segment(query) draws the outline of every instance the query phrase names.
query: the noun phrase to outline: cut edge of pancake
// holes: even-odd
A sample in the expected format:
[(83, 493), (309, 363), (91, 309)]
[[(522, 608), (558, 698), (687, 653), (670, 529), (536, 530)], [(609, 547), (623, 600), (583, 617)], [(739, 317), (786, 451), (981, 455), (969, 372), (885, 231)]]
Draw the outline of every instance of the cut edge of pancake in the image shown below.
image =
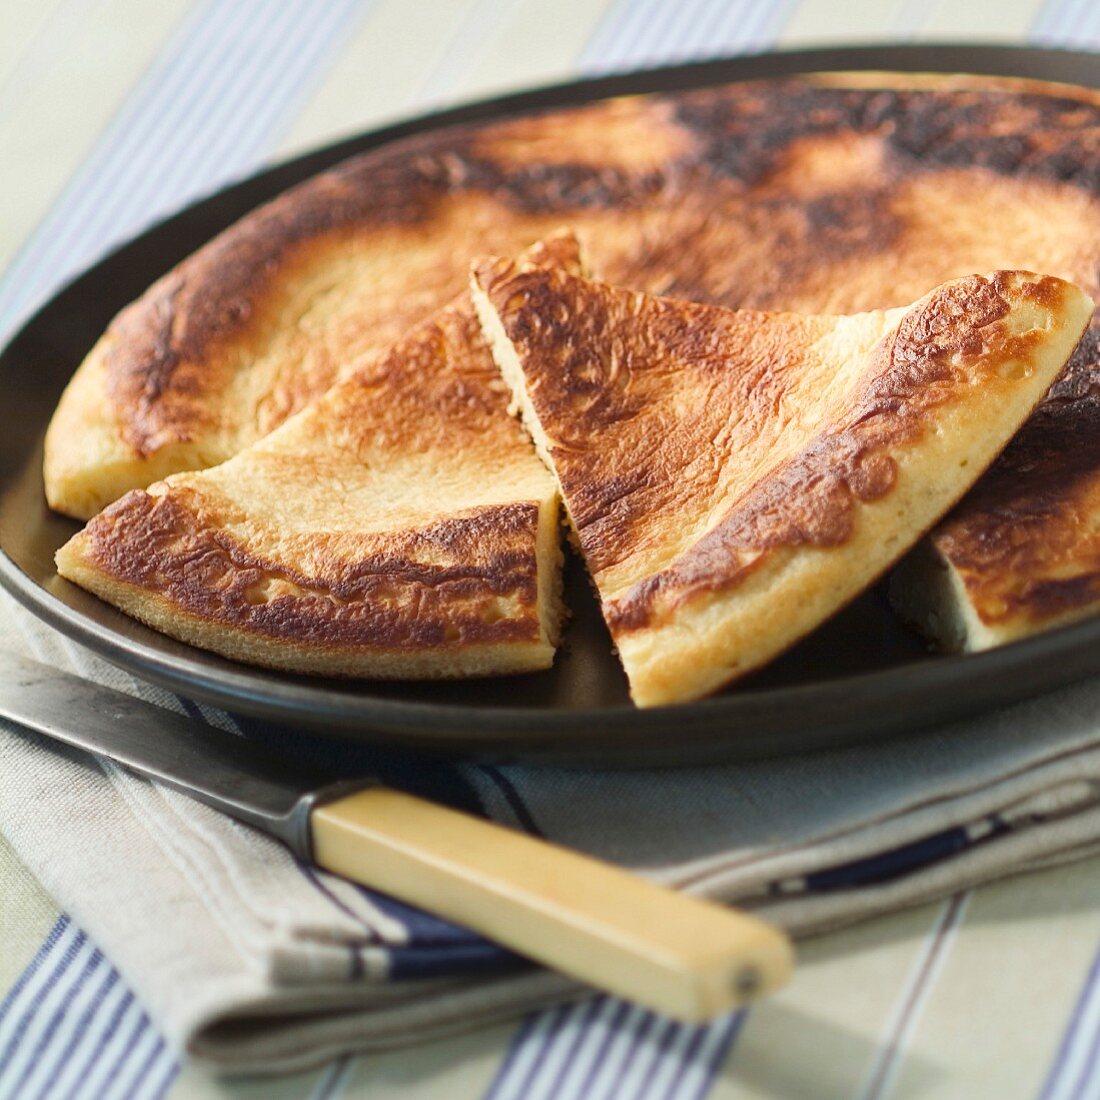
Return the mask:
[[(501, 375), (512, 395), (511, 412), (519, 417), (535, 448), (536, 452), (553, 478), (561, 495), (561, 483), (549, 450), (547, 439), (528, 392), (520, 359), (499, 317), (477, 275), (478, 263), (471, 265), (470, 280), (470, 293), (485, 337)], [(503, 269), (513, 268), (517, 273), (522, 269), (511, 260), (494, 258), (490, 261)]]
[(893, 570), (889, 579), (888, 593), (892, 608), (902, 621), (935, 644), (936, 648), (950, 653), (969, 652), (989, 648), (1013, 640), (1027, 632), (998, 631), (984, 624), (968, 597), (961, 575), (935, 547), (930, 538), (925, 538), (912, 549)]
[(1026, 609), (988, 619), (982, 616), (961, 572), (938, 545), (933, 531), (908, 553), (893, 570), (889, 578), (888, 593), (891, 606), (899, 619), (922, 636), (938, 651), (946, 653), (974, 653), (1012, 643), (1090, 618), (1100, 610), (1100, 600), (1087, 600), (1060, 612), (1036, 617)]
[[(858, 596), (896, 563), (964, 494), (990, 464), (1045, 392), (1044, 384), (1019, 401), (1007, 430), (991, 430), (968, 441), (966, 466), (961, 465), (952, 439), (959, 436), (942, 417), (938, 422), (943, 428), (913, 452), (895, 452), (891, 456), (899, 467), (896, 488), (883, 500), (860, 503), (856, 511), (856, 526), (842, 556), (830, 555), (828, 549), (808, 547), (781, 550), (735, 590), (692, 601), (681, 620), (662, 627), (678, 638), (678, 652), (672, 656), (654, 651), (648, 634), (626, 635), (617, 640), (623, 660), (637, 670), (630, 674), (640, 706), (677, 701), (683, 684), (692, 684), (689, 697), (703, 696), (768, 663)], [(742, 658), (728, 665), (703, 669), (699, 659), (713, 647), (726, 646), (736, 637), (742, 637)], [(739, 627), (743, 619), (766, 624), (745, 637)], [(903, 512), (910, 534), (899, 538), (897, 519)], [(793, 633), (784, 628), (796, 616), (804, 622), (803, 628)], [(853, 559), (862, 565), (858, 575), (850, 570)], [(1046, 375), (1047, 385), (1060, 368), (1054, 367)], [(921, 492), (927, 485), (936, 485), (935, 494)]]

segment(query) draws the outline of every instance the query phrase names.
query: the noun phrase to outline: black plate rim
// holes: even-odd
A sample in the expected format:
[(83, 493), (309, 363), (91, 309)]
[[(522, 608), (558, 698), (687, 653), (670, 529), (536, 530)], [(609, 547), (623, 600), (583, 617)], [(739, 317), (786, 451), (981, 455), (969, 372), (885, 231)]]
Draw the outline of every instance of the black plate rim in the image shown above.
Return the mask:
[[(245, 666), (208, 669), (198, 662), (105, 630), (40, 586), (0, 548), (0, 585), (41, 620), (101, 656), (151, 682), (227, 709), (347, 735), (352, 732), (388, 745), (477, 758), (618, 763), (627, 751), (641, 764), (655, 751), (657, 762), (667, 762), (667, 733), (673, 729), (694, 743), (686, 756), (723, 759), (774, 755), (899, 733), (925, 722), (966, 714), (1067, 683), (1100, 667), (1080, 656), (1100, 645), (1100, 618), (1090, 619), (982, 653), (902, 664), (885, 670), (761, 691), (750, 688), (700, 701), (648, 709), (623, 706), (569, 711), (398, 700), (340, 690), (327, 681), (257, 682), (257, 672)], [(753, 54), (562, 82), (436, 111), (339, 140), (288, 159), (199, 198), (115, 248), (50, 296), (10, 339), (9, 347), (35, 328), (43, 314), (95, 276), (98, 268), (143, 238), (191, 214), (197, 206), (262, 180), (285, 186), (346, 157), (414, 133), (529, 110), (646, 91), (696, 86), (815, 71), (880, 70), (975, 73), (1050, 80), (1054, 64), (1091, 72), (1091, 80), (1075, 72), (1063, 82), (1100, 86), (1100, 55), (1083, 51), (990, 44), (947, 43), (932, 45), (859, 45)], [(817, 729), (786, 740), (791, 712), (818, 717)], [(754, 722), (755, 737), (731, 736), (730, 727)], [(952, 697), (956, 690), (983, 684), (964, 705)], [(987, 686), (1008, 677), (1016, 687), (1008, 693)], [(843, 716), (854, 699), (865, 717)], [(867, 719), (866, 712), (879, 706), (896, 708)], [(907, 714), (897, 704), (899, 699), (916, 704)], [(684, 756), (682, 741), (676, 747), (676, 763)], [(576, 743), (595, 727), (589, 743)]]

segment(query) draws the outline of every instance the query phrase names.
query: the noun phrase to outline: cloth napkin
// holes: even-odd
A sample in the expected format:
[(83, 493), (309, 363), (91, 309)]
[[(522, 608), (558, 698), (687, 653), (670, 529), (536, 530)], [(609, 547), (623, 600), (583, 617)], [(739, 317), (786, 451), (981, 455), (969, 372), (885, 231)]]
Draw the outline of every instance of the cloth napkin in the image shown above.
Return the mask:
[[(3, 597), (0, 644), (168, 707), (201, 716), (226, 730), (309, 760), (333, 763), (559, 841), (690, 892), (738, 903), (801, 936), (948, 894), (989, 879), (1091, 854), (1100, 848), (1100, 681), (1093, 681), (973, 720), (884, 743), (733, 766), (638, 772), (425, 765), (394, 755), (277, 730), (260, 722), (213, 711), (143, 684), (51, 632)], [(8, 724), (0, 724), (0, 829), (29, 868), (118, 968), (177, 1051), (229, 1072), (285, 1072), (324, 1061), (340, 1052), (397, 1046), (482, 1026), (586, 991), (442, 921), (303, 865), (276, 842), (188, 798)]]

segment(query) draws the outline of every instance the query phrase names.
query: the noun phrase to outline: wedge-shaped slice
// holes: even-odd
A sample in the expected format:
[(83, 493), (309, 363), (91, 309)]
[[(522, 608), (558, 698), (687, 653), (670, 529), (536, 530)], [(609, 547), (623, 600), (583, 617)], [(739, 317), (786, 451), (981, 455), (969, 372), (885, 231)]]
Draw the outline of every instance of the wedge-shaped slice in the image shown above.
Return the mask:
[(890, 578), (890, 598), (898, 614), (945, 651), (966, 652), (991, 648), (1100, 613), (1100, 483), (1095, 476), (1100, 434), (1084, 430), (1090, 401), (1095, 415), (1100, 409), (1097, 397), (1079, 393), (1069, 409), (1051, 397), (1038, 409), (995, 466), (956, 509), (899, 564)]
[[(551, 664), (561, 619), (558, 501), (556, 486), (508, 410), (508, 398), (466, 293), (263, 440), (208, 471), (175, 475), (144, 490), (133, 490), (97, 516), (56, 554), (60, 574), (166, 634), (241, 661), (301, 672), (370, 677), (441, 678), (539, 669)], [(532, 250), (528, 262), (577, 264), (576, 240), (559, 235)]]
[(638, 705), (654, 705), (702, 696), (771, 659), (866, 587), (968, 489), (1042, 397), (1079, 340), (1092, 303), (1077, 287), (1057, 279), (1013, 271), (968, 277), (940, 286), (913, 306), (888, 312), (832, 317), (734, 311), (652, 297), (556, 272), (523, 271), (508, 261), (490, 260), (475, 265), (474, 294), (484, 329), (544, 459), (553, 468)]

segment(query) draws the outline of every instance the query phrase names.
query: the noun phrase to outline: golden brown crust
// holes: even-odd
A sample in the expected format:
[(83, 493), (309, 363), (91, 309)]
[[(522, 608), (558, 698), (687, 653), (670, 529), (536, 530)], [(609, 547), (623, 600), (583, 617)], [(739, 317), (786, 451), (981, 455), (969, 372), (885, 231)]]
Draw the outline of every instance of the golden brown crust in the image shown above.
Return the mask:
[(924, 173), (938, 168), (979, 167), (1000, 175), (1034, 177), (1057, 182), (1071, 181), (1092, 191), (1098, 180), (1097, 157), (1100, 147), (1095, 110), (1100, 104), (1095, 92), (1063, 86), (1034, 84), (1024, 92), (999, 80), (967, 77), (968, 88), (943, 80), (944, 86), (845, 88), (810, 79), (742, 85), (739, 94), (731, 95), (727, 87), (683, 93), (677, 98), (677, 121), (708, 142), (701, 158), (720, 174), (751, 185), (780, 167), (796, 144), (827, 136), (849, 141), (864, 134), (879, 137), (895, 172), (911, 168)]
[[(769, 237), (778, 267), (766, 277), (776, 287), (805, 263), (805, 235), (828, 255), (888, 250), (906, 225), (891, 209), (888, 191), (901, 175), (962, 168), (1074, 186), (1095, 195), (1100, 132), (1094, 104), (1057, 93), (921, 88), (851, 89), (787, 80), (623, 100), (492, 126), (455, 128), (365, 154), (292, 190), (249, 216), (179, 266), (115, 321), (107, 357), (111, 399), (127, 442), (143, 455), (170, 440), (192, 439), (210, 420), (202, 399), (224, 385), (212, 360), (262, 329), (278, 284), (373, 230), (402, 225), (415, 234), (424, 225), (446, 221), (441, 207), (469, 193), (490, 199), (506, 215), (484, 247), (512, 251), (540, 230), (543, 214), (561, 219), (614, 210), (628, 230), (606, 248), (609, 277), (648, 289), (720, 304), (777, 306), (775, 291), (743, 287), (723, 294), (723, 279), (682, 260), (668, 272), (660, 270), (684, 244), (675, 231), (660, 243), (660, 256), (648, 261), (634, 239), (643, 225), (630, 226), (630, 211), (656, 211), (690, 193), (704, 208), (765, 184), (750, 209), (768, 217), (771, 195), (782, 200), (784, 164), (798, 165), (800, 144), (833, 140), (846, 143), (866, 134), (881, 144), (884, 162), (865, 188), (846, 187), (805, 198), (793, 218), (782, 217)], [(461, 286), (463, 260), (455, 257), (434, 301), (416, 304), (420, 310), (437, 306)], [(634, 160), (629, 135), (644, 130), (657, 154), (649, 163)], [(332, 376), (332, 364), (308, 382), (311, 393), (323, 389)], [(299, 406), (309, 394), (287, 399), (284, 416)], [(669, 286), (652, 287), (653, 275), (674, 280)], [(608, 133), (602, 144), (585, 139), (594, 131)]]
[(474, 265), (480, 317), (505, 376), (516, 393), (540, 451), (552, 466), (638, 702), (670, 701), (711, 690), (773, 657), (867, 585), (961, 497), (1041, 398), (1078, 343), (1092, 302), (1072, 283), (1023, 271), (967, 277), (939, 287), (909, 309), (844, 317), (734, 311), (658, 298), (553, 271), (519, 271), (504, 260)]
[[(1050, 272), (1100, 295), (1100, 98), (1095, 91), (996, 78), (894, 74), (826, 74), (602, 103), (420, 137), (363, 156), (300, 186), (240, 222), (170, 274), (117, 320), (64, 399), (47, 440), (47, 494), (54, 507), (85, 518), (128, 486), (144, 484), (171, 469), (222, 460), (272, 429), (324, 390), (349, 362), (380, 350), (459, 290), (471, 254), (512, 254), (555, 225), (570, 221), (590, 244), (595, 269), (611, 282), (677, 298), (735, 307), (843, 313), (904, 304), (940, 283), (973, 271), (1016, 268)], [(970, 590), (992, 615), (1005, 599), (1037, 621), (1047, 616), (1053, 589), (1067, 602), (1088, 597), (1073, 577), (1096, 573), (1096, 550), (1080, 524), (1100, 475), (1100, 454), (1050, 443), (1056, 432), (1093, 437), (1100, 345), (1096, 330), (1077, 352), (1043, 424), (1025, 434), (982, 485), (989, 498), (959, 510), (950, 545), (971, 558), (1004, 575), (997, 592)], [(1039, 498), (1011, 489), (1023, 469)], [(1012, 550), (1025, 527), (1036, 535), (1026, 552)]]
[[(203, 495), (185, 490), (153, 495), (135, 490), (93, 519), (84, 530), (81, 553), (84, 565), (109, 575), (114, 581), (155, 593), (185, 613), (234, 629), (323, 648), (375, 647), (391, 651), (539, 640), (536, 545), (539, 509), (535, 503), (485, 507), (404, 532), (360, 535), (348, 533), (292, 537), (280, 544), (278, 557), (260, 555), (232, 534), (234, 523), (248, 522), (219, 508), (215, 514)], [(287, 563), (309, 561), (308, 573)]]
[[(816, 409), (798, 409), (797, 374), (815, 370), (813, 343), (826, 333), (833, 319), (724, 310), (647, 296), (551, 270), (519, 271), (505, 260), (476, 264), (475, 272), (522, 363), (526, 384), (587, 563), (597, 577), (621, 563), (669, 523), (694, 522), (697, 503), (721, 498), (730, 463), (754, 461), (750, 447), (776, 430), (768, 421), (815, 414)], [(897, 479), (892, 450), (919, 441), (935, 408), (956, 398), (960, 387), (981, 385), (1006, 362), (1028, 362), (1046, 335), (1034, 329), (1015, 335), (999, 324), (1015, 302), (1028, 299), (1057, 315), (1070, 287), (1048, 276), (1021, 283), (1017, 274), (999, 272), (988, 278), (976, 275), (941, 287), (903, 316), (889, 338), (871, 353), (864, 377), (805, 445), (750, 485), (739, 479), (738, 496), (704, 535), (667, 567), (604, 604), (604, 613), (614, 633), (650, 627), (659, 606), (664, 614), (704, 593), (731, 589), (764, 564), (770, 552), (798, 545), (838, 547), (851, 537), (856, 503), (881, 499)]]
[[(743, 494), (707, 534), (668, 569), (636, 586), (607, 609), (609, 623), (620, 631), (650, 626), (656, 606), (667, 610), (704, 592), (730, 589), (766, 561), (768, 553), (795, 546), (838, 547), (852, 538), (858, 504), (883, 499), (895, 486), (898, 468), (890, 452), (919, 442), (938, 407), (957, 398), (960, 388), (986, 383), (988, 374), (1007, 361), (1028, 362), (1045, 337), (1037, 330), (1015, 335), (996, 325), (1020, 296), (1008, 273), (998, 272), (989, 279), (977, 275), (942, 287), (903, 316), (896, 330), (873, 350), (863, 384), (856, 388), (837, 418), (806, 447)], [(1060, 314), (1068, 284), (1046, 277), (1025, 285), (1024, 294)], [(739, 563), (731, 574), (730, 562)]]
[[(351, 161), (292, 189), (252, 213), (177, 266), (116, 318), (108, 332), (112, 340), (105, 352), (111, 399), (127, 442), (143, 455), (170, 440), (188, 440), (204, 426), (202, 397), (220, 386), (216, 358), (220, 346), (247, 340), (253, 329), (262, 329), (272, 286), (293, 275), (296, 266), (309, 266), (308, 252), (322, 254), (341, 232), (356, 232), (386, 224), (416, 223), (439, 188), (432, 162), (417, 157), (423, 139)], [(319, 381), (321, 391), (333, 375)]]
[[(160, 280), (113, 321), (104, 353), (110, 399), (125, 442), (143, 457), (171, 442), (190, 441), (211, 426), (210, 397), (225, 388), (224, 371), (239, 369), (239, 351), (264, 342), (266, 327), (285, 324), (278, 287), (377, 230), (406, 227), (414, 236), (438, 216), (437, 207), (447, 199), (469, 191), (504, 203), (520, 215), (550, 214), (556, 220), (576, 202), (601, 206), (644, 202), (650, 170), (609, 170), (607, 165), (504, 163), (527, 128), (521, 123), (499, 125), (491, 135), (476, 127), (463, 127), (409, 140), (351, 160), (288, 191), (231, 227)], [(347, 359), (375, 349), (460, 291), (469, 254), (454, 253), (453, 240), (432, 251), (432, 260), (450, 255), (428, 295), (419, 294), (386, 325), (381, 340), (365, 326), (337, 349)], [(342, 364), (335, 356), (292, 379), (279, 401), (278, 418), (263, 426), (268, 431), (329, 386)], [(515, 226), (504, 223), (505, 241), (516, 248), (525, 246), (546, 224), (521, 220)], [(655, 121), (668, 113), (657, 104), (646, 105), (640, 116), (633, 105), (621, 104), (616, 111), (627, 128), (640, 117)], [(563, 140), (569, 132), (569, 112), (550, 120)], [(549, 151), (562, 157), (562, 141), (549, 140)]]
[[(550, 664), (559, 629), (557, 506), (555, 487), (507, 410), (509, 398), (482, 337), (468, 293), (416, 326), (383, 355), (362, 362), (311, 407), (223, 465), (202, 472), (178, 474), (146, 490), (133, 490), (94, 518), (58, 553), (58, 571), (138, 618), (178, 638), (235, 658), (297, 671), (369, 676), (449, 676), (526, 670)], [(558, 233), (530, 250), (525, 265), (558, 264), (576, 272), (580, 266), (576, 238)]]
[(1065, 618), (1100, 601), (1100, 481), (1100, 386), (1080, 364), (1099, 361), (1095, 321), (1083, 342), (1092, 345), (1075, 356), (1073, 365), (1054, 386), (1050, 396), (1013, 440), (991, 472), (936, 531), (932, 543), (957, 571), (976, 615), (987, 626), (1024, 634), (1030, 626)]

